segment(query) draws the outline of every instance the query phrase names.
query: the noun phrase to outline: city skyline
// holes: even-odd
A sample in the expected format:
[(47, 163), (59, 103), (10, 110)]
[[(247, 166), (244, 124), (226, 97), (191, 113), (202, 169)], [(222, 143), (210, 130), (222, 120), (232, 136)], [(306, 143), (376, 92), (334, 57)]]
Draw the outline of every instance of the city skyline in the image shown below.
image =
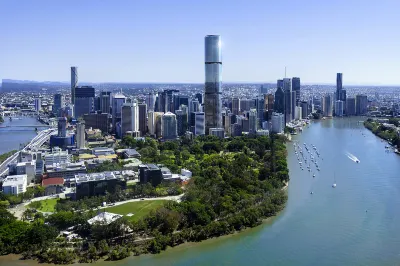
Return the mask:
[[(4, 63), (0, 67), (0, 79), (69, 81), (68, 67), (78, 66), (82, 82), (163, 83), (202, 83), (204, 75), (202, 38), (208, 34), (221, 34), (224, 52), (224, 66), (223, 79), (225, 83), (274, 83), (276, 79), (284, 77), (284, 69), (286, 65), (288, 77), (301, 77), (303, 84), (335, 84), (335, 73), (345, 73), (344, 85), (400, 85), (400, 79), (396, 74), (396, 63), (400, 57), (397, 47), (400, 39), (392, 34), (399, 22), (395, 13), (400, 4), (394, 1), (381, 3), (377, 6), (361, 4), (356, 1), (339, 1), (316, 6), (314, 1), (275, 3), (256, 1), (249, 3), (241, 1), (188, 3), (181, 1), (166, 4), (160, 1), (145, 3), (122, 1), (117, 4), (111, 2), (99, 4), (94, 1), (50, 4), (46, 1), (1, 2), (0, 7), (5, 13), (0, 19), (0, 25), (12, 25), (1, 29), (4, 41), (0, 45), (0, 55)], [(271, 11), (286, 9), (289, 19), (284, 21), (277, 19), (278, 13)], [(272, 41), (288, 33), (292, 40), (286, 42)], [(83, 18), (71, 21), (69, 14)], [(346, 9), (336, 9), (342, 4)], [(372, 23), (369, 17), (375, 18)]]

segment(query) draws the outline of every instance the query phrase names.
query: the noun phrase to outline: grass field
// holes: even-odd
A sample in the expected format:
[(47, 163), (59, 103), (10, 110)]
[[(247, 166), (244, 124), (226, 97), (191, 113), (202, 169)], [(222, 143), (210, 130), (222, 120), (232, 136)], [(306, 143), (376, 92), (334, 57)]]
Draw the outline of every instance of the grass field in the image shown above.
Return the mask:
[[(55, 210), (55, 206), (57, 202), (60, 199), (56, 198), (52, 198), (52, 199), (43, 200), (41, 201), (33, 202), (29, 204), (29, 207), (35, 208), (40, 211), (45, 212), (54, 212)], [(38, 203), (40, 203), (40, 207), (38, 209), (37, 207)]]
[(105, 211), (118, 214), (125, 215), (131, 213), (135, 215), (126, 218), (136, 221), (140, 219), (146, 215), (152, 210), (154, 210), (162, 206), (167, 201), (165, 200), (142, 200), (144, 201), (139, 201), (126, 203), (118, 206), (105, 208)]

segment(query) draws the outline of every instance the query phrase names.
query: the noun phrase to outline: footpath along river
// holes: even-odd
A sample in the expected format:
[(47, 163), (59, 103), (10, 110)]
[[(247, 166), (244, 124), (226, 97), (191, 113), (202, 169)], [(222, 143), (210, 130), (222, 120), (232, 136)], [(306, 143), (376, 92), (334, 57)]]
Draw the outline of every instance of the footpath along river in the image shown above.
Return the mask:
[[(306, 166), (302, 171), (298, 162), (293, 143), (288, 142), (288, 163), (290, 174), (288, 193), (289, 197), (286, 208), (275, 218), (258, 227), (230, 236), (205, 241), (201, 243), (192, 243), (172, 248), (158, 255), (149, 255), (129, 258), (118, 262), (96, 262), (97, 265), (209, 265), (400, 265), (400, 213), (398, 209), (400, 202), (400, 156), (385, 152), (385, 144), (359, 123), (360, 118), (346, 118), (325, 120), (314, 122), (300, 134), (293, 137), (305, 151), (303, 143), (315, 145), (321, 155), (317, 160), (321, 172), (317, 171), (315, 166), (311, 165), (312, 171), (308, 172)], [(36, 265), (35, 262), (18, 261), (9, 257), (0, 258), (0, 265)], [(349, 158), (349, 154), (356, 156), (361, 162), (357, 163)], [(337, 187), (332, 189), (335, 175)]]

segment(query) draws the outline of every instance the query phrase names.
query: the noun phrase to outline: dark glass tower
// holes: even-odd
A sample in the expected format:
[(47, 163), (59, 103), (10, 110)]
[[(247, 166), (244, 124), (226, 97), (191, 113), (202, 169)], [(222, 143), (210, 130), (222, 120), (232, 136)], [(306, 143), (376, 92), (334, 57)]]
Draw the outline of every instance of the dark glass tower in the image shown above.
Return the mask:
[(221, 98), (222, 94), (221, 81), (222, 66), (221, 49), (221, 40), (219, 35), (207, 35), (205, 38), (205, 91), (204, 95), (205, 115), (205, 131), (207, 135), (209, 132), (209, 128), (222, 128), (222, 102)]
[(342, 80), (343, 82), (342, 75), (344, 74), (340, 73), (337, 73), (336, 90), (336, 100), (341, 100), (342, 92)]
[(296, 105), (298, 105), (300, 101), (300, 87), (301, 89), (300, 82), (300, 78), (298, 77), (293, 77), (292, 82), (292, 91), (295, 91), (296, 93), (295, 97), (296, 101)]

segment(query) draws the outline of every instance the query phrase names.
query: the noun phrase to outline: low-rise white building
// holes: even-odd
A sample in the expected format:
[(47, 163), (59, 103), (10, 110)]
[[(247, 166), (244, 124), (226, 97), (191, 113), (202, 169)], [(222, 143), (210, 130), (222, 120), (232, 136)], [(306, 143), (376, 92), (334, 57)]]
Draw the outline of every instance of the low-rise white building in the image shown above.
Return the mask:
[(27, 186), (27, 175), (25, 174), (23, 175), (15, 175), (6, 177), (3, 182), (3, 193), (7, 195), (18, 195), (18, 194), (26, 192)]

